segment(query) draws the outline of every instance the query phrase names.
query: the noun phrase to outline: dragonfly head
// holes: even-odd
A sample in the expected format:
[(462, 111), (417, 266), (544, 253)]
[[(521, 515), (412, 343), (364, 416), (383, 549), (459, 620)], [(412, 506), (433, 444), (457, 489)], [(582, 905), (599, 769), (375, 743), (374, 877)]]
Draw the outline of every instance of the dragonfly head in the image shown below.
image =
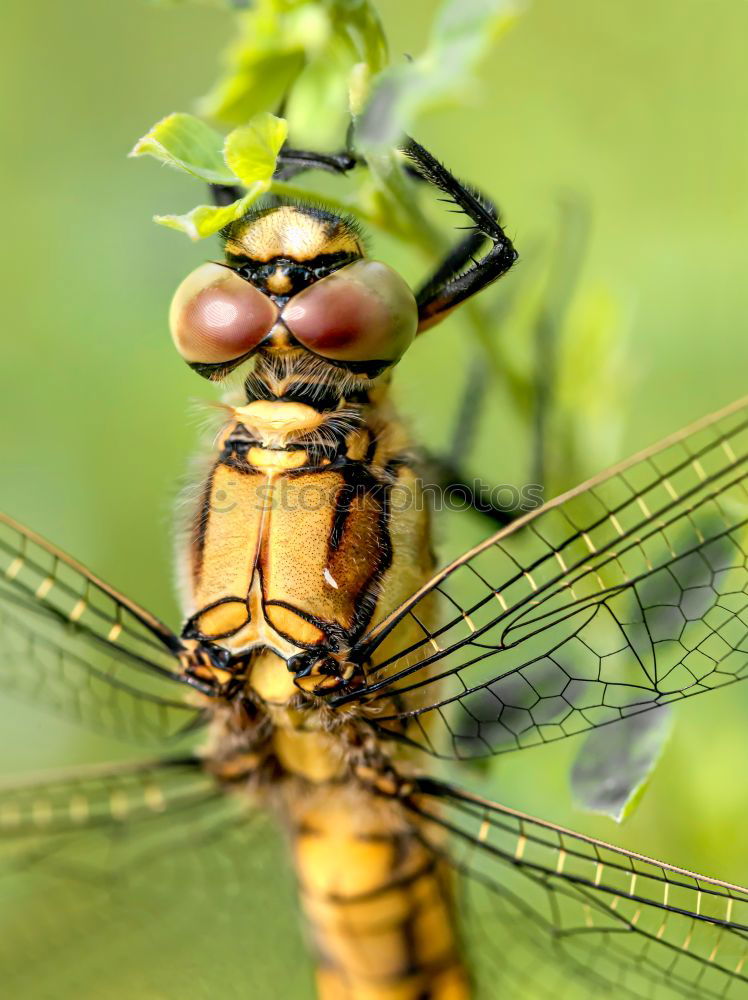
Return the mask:
[(416, 336), (418, 317), (415, 297), (405, 281), (389, 265), (366, 258), (361, 234), (353, 221), (308, 205), (274, 205), (255, 211), (231, 224), (223, 231), (225, 260), (202, 265), (186, 278), (175, 294), (170, 313), (171, 332), (180, 355), (202, 376), (219, 380), (253, 355), (310, 355), (327, 365), (372, 379), (397, 362)]

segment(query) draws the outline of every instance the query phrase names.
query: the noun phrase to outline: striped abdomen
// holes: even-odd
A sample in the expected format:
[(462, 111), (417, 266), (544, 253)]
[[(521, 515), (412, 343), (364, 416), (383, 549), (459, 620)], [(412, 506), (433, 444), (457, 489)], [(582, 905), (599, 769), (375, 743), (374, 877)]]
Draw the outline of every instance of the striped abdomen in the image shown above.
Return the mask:
[(420, 839), (416, 827), (404, 816), (401, 805), (361, 788), (331, 783), (292, 803), (293, 847), (302, 904), (309, 925), (317, 964), (317, 981), (320, 1000), (466, 1000), (470, 995), (469, 982), (459, 957), (449, 881), (443, 863)]

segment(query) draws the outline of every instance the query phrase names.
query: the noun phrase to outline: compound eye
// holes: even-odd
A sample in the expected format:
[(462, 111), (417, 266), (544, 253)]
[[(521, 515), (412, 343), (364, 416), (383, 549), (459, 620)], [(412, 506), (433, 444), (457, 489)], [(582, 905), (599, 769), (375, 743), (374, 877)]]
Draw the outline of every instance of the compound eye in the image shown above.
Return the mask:
[(206, 263), (195, 270), (181, 283), (174, 296), (170, 310), (170, 325), (172, 337), (179, 353), (187, 362), (208, 364), (223, 363), (240, 357), (255, 349), (268, 334), (276, 321), (278, 310), (269, 298), (230, 269), (214, 263)]
[(383, 362), (391, 364), (397, 361), (415, 338), (418, 321), (417, 306), (413, 293), (403, 279), (384, 263), (367, 260), (352, 263), (313, 284), (292, 298), (282, 313), (282, 319), (295, 338), (307, 349), (331, 360), (343, 363)]

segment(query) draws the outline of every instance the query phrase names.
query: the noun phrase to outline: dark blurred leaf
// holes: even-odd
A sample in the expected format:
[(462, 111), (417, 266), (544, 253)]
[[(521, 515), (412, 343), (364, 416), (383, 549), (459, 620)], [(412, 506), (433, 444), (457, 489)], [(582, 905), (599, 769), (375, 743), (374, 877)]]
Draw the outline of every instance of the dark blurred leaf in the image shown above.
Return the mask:
[[(620, 822), (634, 811), (643, 794), (671, 730), (670, 709), (664, 705), (650, 712), (635, 715), (611, 726), (593, 730), (585, 740), (572, 768), (571, 783), (576, 800), (583, 808), (608, 815)], [(640, 655), (646, 663), (646, 647), (680, 639), (687, 621), (696, 622), (704, 618), (719, 599), (718, 593), (709, 585), (710, 573), (702, 551), (692, 551), (693, 541), (690, 536), (672, 541), (672, 551), (684, 553), (664, 568), (653, 573), (640, 582), (637, 589), (637, 601), (644, 610), (640, 628), (637, 646)], [(697, 537), (715, 539), (710, 546), (710, 555), (714, 565), (729, 565), (733, 548), (729, 536), (721, 534), (721, 527), (711, 512), (694, 511), (690, 518)], [(637, 618), (633, 599), (628, 621), (632, 622)], [(635, 633), (631, 624), (628, 638), (633, 641)]]
[(499, 748), (512, 748), (522, 736), (536, 725), (549, 726), (561, 722), (570, 710), (570, 702), (560, 696), (563, 685), (559, 686), (559, 674), (557, 664), (541, 660), (528, 666), (523, 674), (516, 673), (498, 679), (485, 688), (477, 690), (460, 704), (452, 724), (455, 735), (465, 748), (472, 744), (478, 747), (483, 740)]
[(671, 711), (669, 706), (662, 706), (649, 712), (638, 714), (609, 726), (590, 731), (572, 767), (571, 782), (573, 794), (578, 805), (588, 811), (602, 813), (620, 822), (628, 816), (639, 802), (671, 731)]

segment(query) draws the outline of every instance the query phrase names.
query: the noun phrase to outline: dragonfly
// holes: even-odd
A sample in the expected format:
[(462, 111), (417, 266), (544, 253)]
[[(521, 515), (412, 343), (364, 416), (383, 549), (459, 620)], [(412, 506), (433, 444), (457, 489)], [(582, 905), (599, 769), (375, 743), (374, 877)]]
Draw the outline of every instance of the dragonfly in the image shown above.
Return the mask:
[[(158, 957), (189, 939), (196, 950), (218, 948), (238, 995), (277, 996), (277, 986), (263, 993), (256, 965), (278, 948), (262, 937), (267, 909), (259, 897), (257, 873), (279, 828), (284, 832), (321, 1000), (458, 1000), (478, 995), (510, 997), (748, 998), (748, 890), (610, 845), (500, 804), (440, 778), (430, 761), (494, 756), (562, 740), (743, 679), (748, 673), (748, 578), (746, 567), (748, 399), (736, 403), (510, 523), (499, 509), (489, 538), (437, 570), (416, 451), (387, 398), (392, 370), (415, 338), (508, 271), (517, 257), (491, 200), (457, 179), (415, 140), (402, 147), (409, 170), (468, 216), (470, 229), (416, 294), (388, 264), (368, 258), (356, 224), (317, 205), (271, 199), (224, 230), (224, 260), (199, 266), (176, 291), (169, 320), (177, 352), (199, 376), (240, 386), (227, 404), (180, 551), (184, 623), (178, 632), (9, 515), (0, 517), (0, 621), (3, 691), (139, 746), (137, 759), (87, 766), (6, 784), (0, 789), (0, 876), (10, 908), (0, 936), (0, 959), (12, 996), (81, 995), (75, 970), (99, 962), (97, 996), (119, 978), (127, 995), (149, 995), (154, 986), (138, 980), (127, 944), (138, 927)], [(284, 178), (314, 167), (344, 173), (354, 160), (283, 148), (276, 173)], [(213, 995), (218, 986), (186, 974), (179, 996)], [(237, 908), (255, 918), (251, 933), (220, 917)], [(235, 195), (216, 187), (216, 202)]]

